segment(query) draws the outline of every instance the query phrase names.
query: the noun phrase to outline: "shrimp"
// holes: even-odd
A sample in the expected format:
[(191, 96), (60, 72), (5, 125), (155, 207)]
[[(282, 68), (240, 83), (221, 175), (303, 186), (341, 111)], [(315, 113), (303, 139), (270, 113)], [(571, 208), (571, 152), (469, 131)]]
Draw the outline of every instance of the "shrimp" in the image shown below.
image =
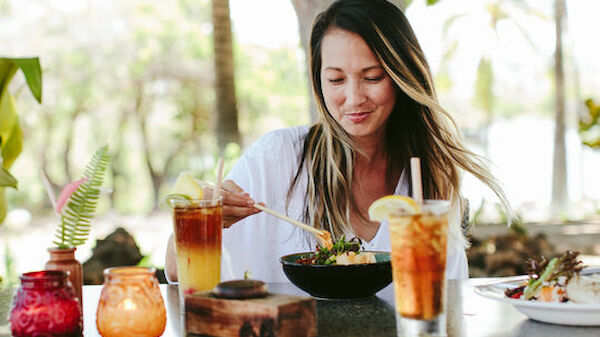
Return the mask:
[(330, 232), (326, 231), (327, 230), (322, 230), (320, 234), (317, 235), (317, 237), (320, 241), (321, 246), (326, 248), (330, 250), (333, 246), (333, 243), (332, 238)]

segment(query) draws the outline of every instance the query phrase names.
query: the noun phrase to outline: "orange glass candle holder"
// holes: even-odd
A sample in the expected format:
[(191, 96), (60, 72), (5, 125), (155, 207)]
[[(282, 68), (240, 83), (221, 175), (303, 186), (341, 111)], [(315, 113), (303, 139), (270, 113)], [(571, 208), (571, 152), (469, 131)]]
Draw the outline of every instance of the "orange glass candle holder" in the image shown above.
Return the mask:
[(103, 337), (121, 337), (136, 336), (145, 337), (160, 336), (164, 331), (166, 324), (166, 312), (164, 303), (153, 268), (135, 267), (116, 267), (105, 269), (104, 274), (104, 282), (98, 307), (96, 324), (99, 332)]

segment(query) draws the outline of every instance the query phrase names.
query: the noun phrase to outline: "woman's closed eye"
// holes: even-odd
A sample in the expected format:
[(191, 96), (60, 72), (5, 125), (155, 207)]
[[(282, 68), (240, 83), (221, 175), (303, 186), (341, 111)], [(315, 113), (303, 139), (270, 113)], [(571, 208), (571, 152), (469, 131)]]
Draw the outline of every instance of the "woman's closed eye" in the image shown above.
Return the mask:
[(375, 76), (371, 77), (366, 77), (365, 80), (369, 82), (378, 82), (382, 80), (383, 80), (384, 76)]
[(336, 84), (341, 83), (345, 80), (342, 78), (328, 78), (328, 81), (331, 83)]

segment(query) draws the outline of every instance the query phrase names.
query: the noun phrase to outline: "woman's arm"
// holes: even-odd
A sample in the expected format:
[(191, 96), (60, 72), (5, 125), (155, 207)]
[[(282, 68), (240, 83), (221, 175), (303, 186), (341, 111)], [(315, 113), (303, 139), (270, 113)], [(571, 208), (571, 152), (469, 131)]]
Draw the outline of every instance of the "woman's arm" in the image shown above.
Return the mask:
[(165, 259), (165, 276), (169, 282), (176, 282), (177, 280), (176, 256), (175, 254), (174, 243), (173, 235), (171, 234), (168, 239), (167, 248)]

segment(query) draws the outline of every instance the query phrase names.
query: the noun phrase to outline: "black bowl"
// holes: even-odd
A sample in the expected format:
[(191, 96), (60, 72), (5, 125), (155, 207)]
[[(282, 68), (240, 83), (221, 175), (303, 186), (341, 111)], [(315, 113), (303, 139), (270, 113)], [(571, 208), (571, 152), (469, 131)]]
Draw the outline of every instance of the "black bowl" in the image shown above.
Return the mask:
[(356, 298), (372, 296), (377, 292), (388, 285), (392, 280), (392, 275), (390, 257), (389, 252), (374, 252), (377, 263), (346, 265), (305, 265), (295, 262), (300, 258), (313, 256), (314, 252), (306, 252), (283, 256), (280, 260), (283, 266), (283, 270), (287, 277), (293, 284), (315, 297), (326, 298)]

